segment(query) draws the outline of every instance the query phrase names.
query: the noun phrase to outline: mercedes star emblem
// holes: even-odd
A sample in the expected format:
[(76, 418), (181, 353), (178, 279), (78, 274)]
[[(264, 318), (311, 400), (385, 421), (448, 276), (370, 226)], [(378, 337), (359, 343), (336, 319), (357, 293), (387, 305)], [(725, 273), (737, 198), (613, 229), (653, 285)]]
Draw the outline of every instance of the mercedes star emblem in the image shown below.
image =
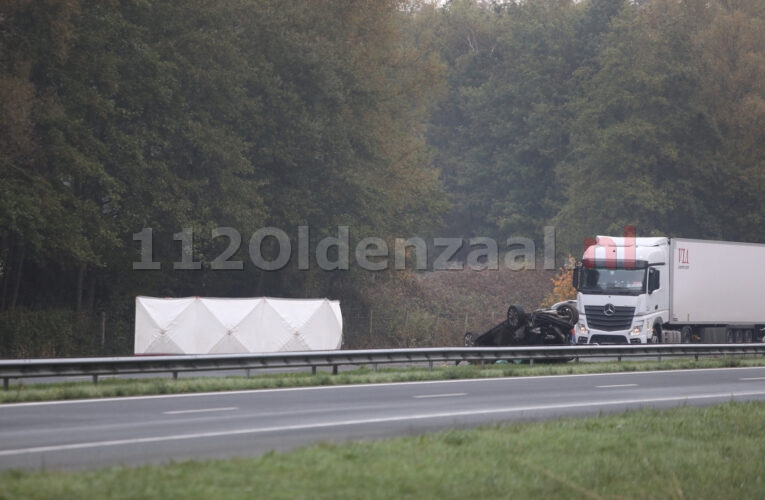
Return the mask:
[(603, 311), (606, 316), (611, 316), (615, 314), (616, 310), (614, 305), (610, 303), (609, 303), (604, 306)]

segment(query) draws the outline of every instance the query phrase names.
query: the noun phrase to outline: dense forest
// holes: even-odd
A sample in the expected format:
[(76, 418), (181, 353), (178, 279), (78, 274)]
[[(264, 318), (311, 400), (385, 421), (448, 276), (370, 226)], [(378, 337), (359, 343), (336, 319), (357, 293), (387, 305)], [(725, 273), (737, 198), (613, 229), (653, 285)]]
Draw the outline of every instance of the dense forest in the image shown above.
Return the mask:
[[(580, 251), (583, 239), (636, 226), (638, 234), (765, 242), (765, 0), (529, 0), (512, 2), (468, 0), (437, 2), (409, 0), (165, 0), (5, 0), (0, 7), (0, 356), (41, 356), (132, 352), (132, 319), (135, 296), (326, 297), (340, 299), (345, 311), (368, 311), (378, 302), (391, 310), (421, 304), (412, 270), (392, 269), (395, 238), (484, 237), (498, 240), (521, 236), (542, 243), (544, 226), (555, 226), (558, 258)], [(390, 250), (387, 269), (372, 271), (358, 265), (357, 243), (374, 237)], [(352, 345), (355, 333), (350, 322), (345, 335)]]

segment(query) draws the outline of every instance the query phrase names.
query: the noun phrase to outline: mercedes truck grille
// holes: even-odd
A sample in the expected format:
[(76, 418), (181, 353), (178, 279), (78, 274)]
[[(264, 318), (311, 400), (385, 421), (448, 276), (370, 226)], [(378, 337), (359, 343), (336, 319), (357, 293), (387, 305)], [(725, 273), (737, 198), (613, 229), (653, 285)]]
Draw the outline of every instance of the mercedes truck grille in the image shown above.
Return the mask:
[(632, 324), (635, 308), (624, 306), (612, 306), (609, 308), (602, 306), (585, 306), (585, 310), (587, 325), (590, 328), (605, 331), (629, 330)]

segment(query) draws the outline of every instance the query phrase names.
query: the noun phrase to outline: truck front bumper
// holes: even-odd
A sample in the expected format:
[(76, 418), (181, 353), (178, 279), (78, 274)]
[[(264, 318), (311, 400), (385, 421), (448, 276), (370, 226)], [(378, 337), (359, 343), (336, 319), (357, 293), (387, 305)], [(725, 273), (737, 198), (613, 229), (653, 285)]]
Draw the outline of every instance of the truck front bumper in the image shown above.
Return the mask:
[(627, 332), (612, 332), (593, 330), (587, 330), (584, 332), (578, 331), (576, 336), (577, 344), (621, 345), (642, 344), (650, 343), (649, 337), (643, 332), (637, 335)]

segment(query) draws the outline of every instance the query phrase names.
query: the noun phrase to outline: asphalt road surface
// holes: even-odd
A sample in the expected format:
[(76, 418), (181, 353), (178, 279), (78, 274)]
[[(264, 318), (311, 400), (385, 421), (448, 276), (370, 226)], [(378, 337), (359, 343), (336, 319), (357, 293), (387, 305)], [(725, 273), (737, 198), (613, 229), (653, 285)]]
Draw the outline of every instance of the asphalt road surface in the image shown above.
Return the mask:
[(641, 407), (701, 406), (735, 400), (765, 400), (765, 368), (719, 369), (446, 381), (249, 391), (0, 405), (0, 468), (53, 469), (93, 468), (119, 464), (129, 465), (177, 460), (259, 455), (271, 450), (284, 450), (321, 441), (377, 438), (497, 422), (507, 422), (616, 412)]

